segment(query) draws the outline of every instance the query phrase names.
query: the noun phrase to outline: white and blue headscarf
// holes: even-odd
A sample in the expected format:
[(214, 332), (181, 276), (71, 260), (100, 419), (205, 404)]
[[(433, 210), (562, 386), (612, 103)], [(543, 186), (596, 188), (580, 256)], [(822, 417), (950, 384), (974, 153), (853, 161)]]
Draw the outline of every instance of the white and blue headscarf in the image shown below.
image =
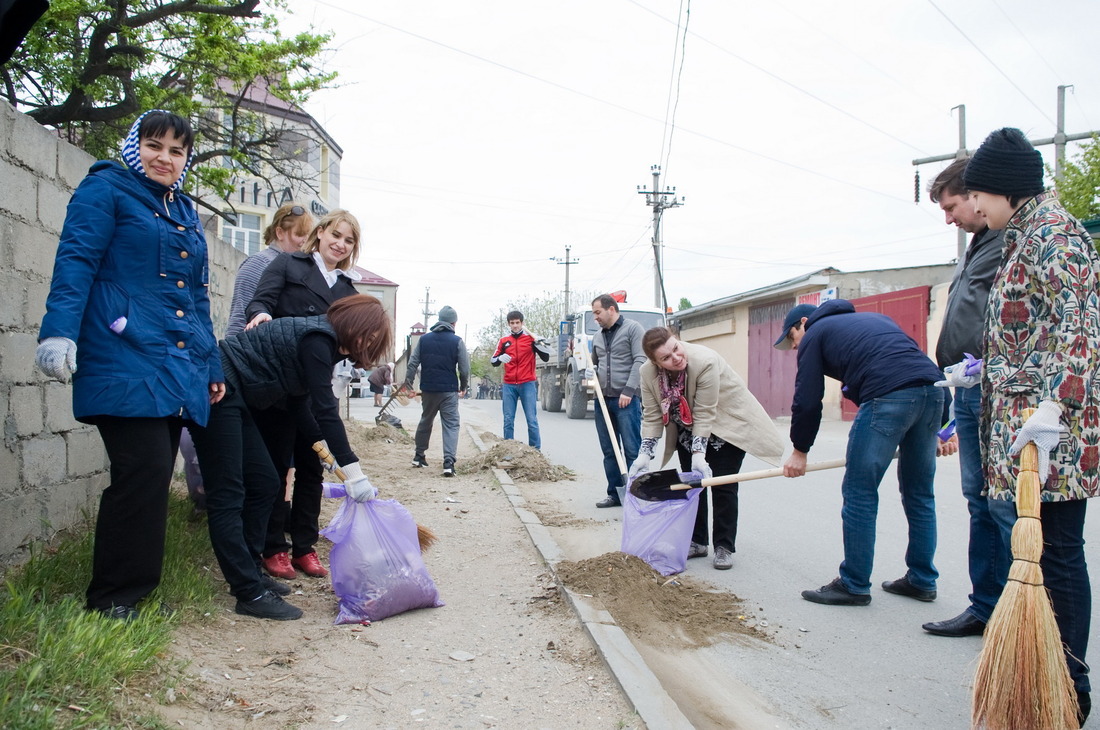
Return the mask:
[[(167, 110), (153, 109), (145, 112), (136, 119), (123, 143), (121, 155), (124, 162), (131, 169), (145, 176), (145, 171), (141, 163), (139, 150), (140, 146), (140, 130), (141, 124), (145, 117), (152, 113), (158, 112), (170, 114)], [(181, 190), (186, 174), (190, 167), (194, 154), (194, 146), (192, 145), (189, 155), (178, 180), (169, 187), (174, 190)]]

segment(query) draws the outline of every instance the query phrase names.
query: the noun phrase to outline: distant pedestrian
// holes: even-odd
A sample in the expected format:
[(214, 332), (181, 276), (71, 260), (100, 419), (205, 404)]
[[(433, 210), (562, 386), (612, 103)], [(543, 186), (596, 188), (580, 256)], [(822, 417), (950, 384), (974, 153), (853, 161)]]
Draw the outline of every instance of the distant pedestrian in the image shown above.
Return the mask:
[(844, 558), (839, 570), (840, 576), (820, 589), (802, 591), (805, 600), (830, 605), (860, 606), (869, 605), (880, 483), (898, 449), (898, 485), (909, 531), (905, 560), (908, 570), (900, 579), (883, 583), (883, 590), (923, 601), (935, 600), (938, 572), (933, 563), (937, 537), (933, 482), (939, 430), (945, 402), (944, 391), (934, 385), (943, 374), (889, 316), (856, 311), (850, 301), (835, 299), (816, 307), (806, 304), (795, 306), (787, 315), (775, 348), (797, 350), (797, 371), (790, 430), (794, 450), (783, 467), (787, 478), (806, 474), (807, 455), (820, 427), (826, 376), (844, 383), (843, 394), (860, 407), (849, 433), (845, 472), (841, 487)]
[(595, 376), (598, 380), (614, 432), (609, 434), (598, 402), (595, 424), (603, 456), (603, 463), (607, 484), (605, 498), (595, 503), (598, 508), (620, 507), (618, 488), (625, 488), (615, 454), (616, 442), (620, 445), (625, 463), (630, 465), (637, 457), (641, 439), (641, 399), (639, 395), (640, 369), (646, 358), (642, 345), (645, 329), (640, 323), (621, 315), (617, 301), (605, 293), (591, 302), (593, 317), (602, 329), (592, 339), (592, 359)]
[(421, 468), (429, 466), (425, 455), (430, 442), (435, 416), (439, 414), (442, 427), (443, 455), (443, 477), (454, 477), (460, 423), (458, 402), (468, 388), (470, 371), (468, 354), (463, 340), (455, 332), (457, 314), (451, 306), (443, 306), (439, 313), (439, 321), (431, 327), (429, 332), (421, 336), (409, 360), (404, 388), (411, 389), (418, 370), (421, 370), (420, 381), (422, 414), (415, 436), (415, 450), (412, 466)]
[(528, 444), (537, 449), (541, 448), (540, 432), (537, 416), (536, 355), (545, 362), (549, 359), (549, 353), (544, 347), (540, 347), (535, 337), (525, 330), (523, 313), (515, 309), (506, 316), (510, 333), (500, 339), (490, 362), (493, 367), (504, 367), (502, 392), (503, 438), (511, 441), (514, 437), (514, 421), (518, 402), (522, 406), (527, 425)]
[(394, 378), (393, 376), (395, 364), (393, 362), (389, 362), (384, 365), (374, 369), (367, 379), (370, 391), (374, 397), (374, 405), (380, 408), (383, 404), (382, 399), (388, 388), (393, 384)]

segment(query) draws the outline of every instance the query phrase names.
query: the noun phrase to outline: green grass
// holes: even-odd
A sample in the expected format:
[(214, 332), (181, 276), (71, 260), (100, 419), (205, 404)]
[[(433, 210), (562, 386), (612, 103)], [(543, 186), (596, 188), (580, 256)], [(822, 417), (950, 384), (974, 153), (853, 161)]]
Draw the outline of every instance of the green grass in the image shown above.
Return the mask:
[[(172, 495), (163, 579), (159, 588), (144, 603), (140, 619), (129, 623), (109, 620), (83, 610), (84, 594), (90, 575), (93, 533), (89, 523), (47, 546), (36, 546), (28, 563), (9, 571), (0, 587), (0, 727), (30, 730), (65, 728), (164, 728), (156, 716), (135, 716), (126, 703), (131, 686), (156, 685), (154, 692), (163, 692), (177, 674), (162, 657), (176, 627), (182, 622), (199, 620), (214, 609), (216, 597), (224, 590), (224, 584), (204, 567), (215, 564), (204, 521), (190, 522), (191, 504), (185, 497)], [(163, 604), (176, 610), (168, 615), (158, 609)]]

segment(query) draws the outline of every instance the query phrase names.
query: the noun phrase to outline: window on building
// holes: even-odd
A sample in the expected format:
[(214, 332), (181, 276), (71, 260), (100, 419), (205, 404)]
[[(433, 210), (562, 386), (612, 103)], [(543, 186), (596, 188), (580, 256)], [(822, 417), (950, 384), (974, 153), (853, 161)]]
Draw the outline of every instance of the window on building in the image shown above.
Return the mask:
[(240, 213), (234, 214), (227, 211), (227, 214), (234, 223), (223, 220), (222, 225), (222, 238), (247, 255), (251, 255), (260, 251), (262, 222), (259, 215)]

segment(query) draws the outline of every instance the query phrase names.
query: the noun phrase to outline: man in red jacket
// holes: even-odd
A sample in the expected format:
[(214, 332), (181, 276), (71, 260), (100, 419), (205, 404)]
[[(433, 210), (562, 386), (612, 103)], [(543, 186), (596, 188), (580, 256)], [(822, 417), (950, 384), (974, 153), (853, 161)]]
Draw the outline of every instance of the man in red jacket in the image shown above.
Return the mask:
[(524, 318), (521, 312), (513, 310), (507, 316), (510, 333), (501, 339), (490, 362), (494, 367), (504, 366), (502, 397), (504, 439), (514, 439), (514, 423), (517, 401), (521, 403), (527, 423), (528, 444), (538, 450), (541, 446), (540, 435), (536, 409), (537, 395), (535, 360), (536, 353), (544, 362), (548, 360), (550, 352), (538, 345), (536, 339), (524, 329)]

